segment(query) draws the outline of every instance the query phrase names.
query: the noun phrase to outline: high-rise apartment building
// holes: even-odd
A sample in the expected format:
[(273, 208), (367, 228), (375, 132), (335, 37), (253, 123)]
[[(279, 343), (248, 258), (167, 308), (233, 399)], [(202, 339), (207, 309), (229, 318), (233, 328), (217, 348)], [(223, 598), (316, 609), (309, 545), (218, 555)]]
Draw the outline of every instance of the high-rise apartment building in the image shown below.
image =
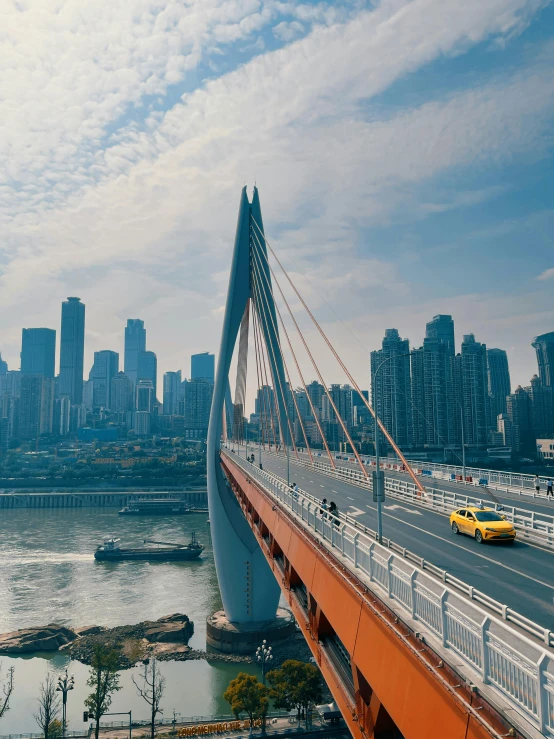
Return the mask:
[(448, 443), (448, 380), (450, 368), (450, 350), (449, 345), (439, 338), (425, 338), (421, 348), (412, 352), (411, 357), (412, 379), (412, 401), (413, 443), (414, 447), (445, 447)]
[(55, 400), (53, 419), (53, 434), (61, 436), (66, 436), (70, 433), (71, 410), (71, 404), (68, 396), (61, 396)]
[(455, 345), (454, 322), (451, 315), (444, 315), (440, 314), (433, 317), (431, 321), (426, 324), (426, 338), (439, 340), (445, 344), (447, 348), (447, 353), (452, 357), (455, 353)]
[(191, 355), (191, 380), (205, 380), (213, 384), (215, 376), (215, 359), (214, 355), (207, 352)]
[(553, 387), (545, 386), (536, 374), (531, 379), (530, 387), (525, 389), (529, 397), (531, 418), (531, 425), (533, 432), (535, 438), (547, 438), (554, 434), (554, 401), (553, 397), (554, 391)]
[(138, 362), (139, 354), (146, 350), (146, 332), (143, 321), (139, 319), (128, 319), (125, 331), (124, 366), (124, 371), (134, 387), (138, 378)]
[(122, 414), (133, 409), (133, 390), (131, 382), (124, 372), (118, 372), (111, 380), (111, 412)]
[(72, 405), (81, 405), (83, 394), (83, 374), (84, 352), (85, 320), (85, 306), (78, 297), (69, 297), (62, 305), (60, 351), (60, 366), (58, 390), (59, 395), (67, 395), (70, 399)]
[(486, 345), (476, 341), (473, 334), (464, 335), (461, 350), (461, 395), (464, 421), (465, 443), (472, 446), (486, 446), (488, 441), (489, 415), (489, 404), (487, 366)]
[(182, 380), (181, 375), (181, 370), (173, 372), (166, 372), (163, 377), (163, 415), (177, 415), (179, 410), (179, 398)]
[(52, 434), (53, 422), (54, 394), (54, 380), (40, 375), (23, 375), (21, 379), (21, 395), (19, 403), (19, 435), (25, 439), (35, 439), (44, 434)]
[(535, 337), (532, 344), (536, 351), (539, 374), (540, 379), (545, 386), (554, 387), (554, 332), (550, 332), (545, 334)]
[(0, 353), (0, 375), (5, 375), (8, 371), (8, 364), (6, 361), (2, 360), (1, 351)]
[(138, 354), (137, 371), (137, 380), (148, 380), (152, 383), (155, 399), (157, 396), (157, 357), (155, 353), (151, 351), (143, 351)]
[(25, 374), (40, 374), (46, 377), (54, 378), (55, 372), (55, 359), (56, 331), (48, 328), (22, 328), (21, 367), (21, 372)]
[[(412, 442), (411, 375), (410, 371), (409, 340), (402, 340), (397, 329), (386, 329), (382, 345), (382, 349), (371, 353), (371, 372), (373, 405), (381, 421), (400, 447), (410, 447)], [(380, 440), (385, 444), (385, 437), (381, 434)]]
[(143, 379), (139, 379), (136, 384), (135, 391), (135, 406), (137, 411), (151, 413), (153, 409), (155, 398), (153, 384), (151, 380)]
[(21, 376), (21, 372), (17, 370), (8, 370), (4, 375), (0, 374), (0, 393), (7, 392), (16, 398), (20, 398)]
[(487, 350), (487, 365), (488, 387), (491, 417), (490, 422), (491, 428), (496, 428), (498, 415), (506, 413), (506, 397), (511, 394), (511, 386), (507, 354), (503, 349), (492, 348)]
[(524, 456), (535, 456), (536, 452), (536, 446), (535, 439), (532, 428), (531, 409), (529, 395), (521, 386), (518, 386), (513, 394), (509, 395), (507, 399), (507, 416), (510, 422), (511, 431), (512, 449), (514, 453)]
[(94, 353), (94, 362), (89, 374), (89, 381), (93, 382), (92, 389), (92, 407), (96, 409), (103, 408), (109, 410), (111, 409), (111, 384), (112, 380), (117, 374), (119, 370), (119, 353), (109, 350), (103, 350)]
[(198, 431), (200, 436), (205, 436), (207, 432), (213, 392), (213, 386), (211, 382), (204, 380), (185, 380), (183, 384), (184, 386), (184, 424), (187, 429)]

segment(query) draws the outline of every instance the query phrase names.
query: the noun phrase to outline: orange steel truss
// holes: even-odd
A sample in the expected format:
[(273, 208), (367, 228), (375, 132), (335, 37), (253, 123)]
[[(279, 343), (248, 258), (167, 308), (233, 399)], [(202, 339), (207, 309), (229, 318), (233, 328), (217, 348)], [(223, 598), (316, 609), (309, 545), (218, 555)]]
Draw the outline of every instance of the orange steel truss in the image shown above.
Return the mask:
[[(307, 531), (299, 525), (293, 516), (227, 456), (222, 456), (221, 461), (224, 472), (263, 551), (350, 730), (355, 739), (377, 739), (381, 736), (394, 736), (396, 727), (406, 739), (486, 739), (520, 735), (450, 667), (379, 599), (361, 583)], [(349, 654), (351, 672), (350, 676), (340, 669), (329, 645), (331, 639)]]

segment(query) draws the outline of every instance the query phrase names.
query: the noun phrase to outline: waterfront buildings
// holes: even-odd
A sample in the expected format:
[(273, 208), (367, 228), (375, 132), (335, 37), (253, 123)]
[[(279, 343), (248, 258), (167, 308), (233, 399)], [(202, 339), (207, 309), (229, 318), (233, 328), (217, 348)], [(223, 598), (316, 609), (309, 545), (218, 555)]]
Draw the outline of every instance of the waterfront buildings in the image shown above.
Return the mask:
[(58, 395), (67, 395), (70, 399), (72, 405), (81, 405), (83, 397), (83, 375), (85, 320), (85, 306), (78, 297), (69, 297), (62, 305), (60, 352), (60, 367), (58, 389)]
[(21, 438), (34, 440), (44, 434), (51, 434), (53, 429), (54, 389), (54, 380), (40, 375), (22, 375), (21, 382), (21, 394), (19, 404), (19, 424), (18, 433)]
[(21, 372), (25, 374), (39, 374), (45, 377), (54, 378), (55, 372), (55, 364), (56, 330), (45, 328), (22, 328), (21, 365)]

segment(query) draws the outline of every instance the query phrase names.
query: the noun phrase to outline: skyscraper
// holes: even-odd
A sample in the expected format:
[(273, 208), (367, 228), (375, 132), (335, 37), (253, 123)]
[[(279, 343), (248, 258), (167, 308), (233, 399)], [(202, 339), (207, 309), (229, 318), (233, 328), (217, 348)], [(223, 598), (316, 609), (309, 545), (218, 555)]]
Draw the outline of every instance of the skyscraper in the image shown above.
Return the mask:
[(532, 429), (531, 420), (531, 413), (529, 396), (521, 386), (518, 386), (513, 394), (509, 395), (507, 399), (507, 415), (511, 425), (512, 443), (512, 449), (516, 454), (534, 456), (536, 455), (536, 444)]
[(452, 356), (455, 354), (455, 346), (454, 323), (451, 315), (444, 315), (440, 314), (433, 317), (432, 321), (428, 322), (426, 325), (426, 338), (431, 339), (437, 339), (443, 342), (447, 347), (447, 353)]
[(539, 376), (544, 386), (554, 387), (554, 332), (550, 332), (536, 337), (531, 344), (536, 351), (539, 374)]
[(116, 376), (119, 370), (119, 353), (109, 350), (103, 350), (94, 353), (94, 363), (89, 374), (89, 379), (93, 384), (93, 389), (92, 408), (100, 408), (111, 409), (111, 386), (112, 378)]
[(151, 413), (152, 411), (155, 398), (154, 393), (153, 385), (151, 381), (147, 379), (138, 379), (135, 390), (135, 402), (137, 411), (142, 412)]
[(19, 409), (19, 435), (25, 439), (36, 439), (39, 435), (52, 433), (54, 398), (54, 379), (36, 375), (21, 375), (21, 393)]
[(448, 443), (448, 391), (447, 387), (450, 362), (449, 345), (441, 339), (436, 338), (425, 338), (421, 348), (412, 352), (411, 358), (412, 374), (412, 396), (413, 442), (414, 446), (445, 447)]
[(486, 345), (476, 341), (473, 334), (464, 335), (461, 350), (461, 363), (462, 401), (465, 430), (465, 444), (475, 446), (486, 446), (488, 439), (489, 415)]
[(178, 413), (179, 397), (182, 379), (181, 378), (181, 370), (174, 372), (166, 372), (163, 377), (163, 415), (177, 415)]
[(111, 380), (111, 412), (123, 414), (132, 409), (133, 405), (133, 394), (132, 385), (126, 374), (122, 372), (118, 372)]
[(507, 355), (505, 351), (501, 349), (492, 348), (487, 350), (487, 362), (488, 390), (490, 402), (490, 411), (491, 415), (490, 426), (496, 428), (498, 415), (506, 413), (506, 398), (511, 392), (511, 386)]
[(60, 396), (65, 395), (69, 396), (72, 405), (78, 405), (82, 404), (83, 390), (84, 335), (85, 329), (85, 306), (78, 297), (68, 297), (67, 301), (62, 303), (60, 354), (60, 366), (58, 391)]
[[(381, 350), (371, 352), (371, 364), (372, 394), (374, 401), (374, 407), (381, 421), (400, 447), (406, 447), (412, 445), (411, 375), (410, 371), (409, 340), (401, 340), (397, 329), (386, 329)], [(381, 435), (381, 439), (384, 443), (386, 439)]]
[(536, 374), (531, 379), (530, 387), (525, 389), (529, 397), (531, 418), (531, 424), (535, 438), (549, 438), (554, 432), (554, 388), (545, 386)]
[(184, 388), (184, 404), (185, 428), (198, 433), (193, 435), (197, 438), (206, 437), (213, 393), (213, 386), (209, 381), (203, 380), (192, 380), (183, 382)]
[(124, 371), (134, 387), (138, 378), (138, 358), (140, 353), (145, 351), (146, 347), (146, 332), (143, 321), (139, 319), (128, 319), (125, 331)]
[(2, 360), (2, 357), (0, 352), (0, 375), (5, 375), (8, 371), (8, 365), (6, 361)]
[(154, 398), (157, 398), (157, 357), (155, 353), (151, 351), (143, 351), (138, 353), (137, 374), (137, 380), (149, 380), (152, 384), (154, 392)]
[(215, 359), (214, 355), (207, 352), (202, 353), (191, 356), (191, 380), (206, 380), (209, 382), (214, 383), (215, 371)]
[(22, 328), (21, 368), (21, 372), (25, 374), (39, 374), (43, 376), (53, 378), (55, 374), (55, 357), (56, 331), (48, 328)]

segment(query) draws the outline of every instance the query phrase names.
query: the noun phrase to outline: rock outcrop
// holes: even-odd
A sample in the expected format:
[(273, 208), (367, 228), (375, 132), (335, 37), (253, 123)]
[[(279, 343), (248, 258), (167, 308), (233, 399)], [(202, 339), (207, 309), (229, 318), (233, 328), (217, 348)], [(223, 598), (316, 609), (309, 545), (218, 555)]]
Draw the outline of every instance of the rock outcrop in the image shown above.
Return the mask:
[(74, 631), (66, 627), (56, 624), (50, 624), (46, 626), (23, 629), (16, 631), (3, 634), (0, 635), (0, 653), (9, 654), (18, 654), (38, 652), (56, 651), (61, 647), (72, 642), (78, 638), (78, 634)]

